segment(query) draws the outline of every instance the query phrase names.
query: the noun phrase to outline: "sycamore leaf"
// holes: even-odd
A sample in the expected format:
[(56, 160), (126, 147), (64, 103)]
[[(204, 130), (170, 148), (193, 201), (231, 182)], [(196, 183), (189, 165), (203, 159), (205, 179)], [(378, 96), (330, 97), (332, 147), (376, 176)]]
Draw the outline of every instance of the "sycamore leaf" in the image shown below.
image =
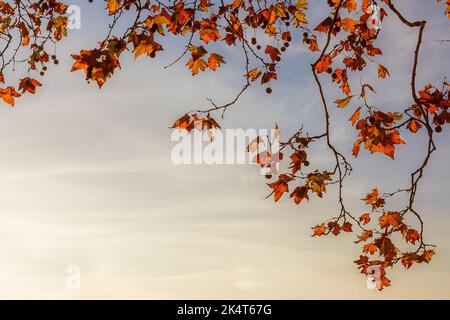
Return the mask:
[(368, 224), (370, 221), (371, 220), (370, 215), (369, 213), (366, 213), (359, 217), (360, 222), (364, 225)]
[(355, 32), (356, 26), (358, 23), (358, 21), (354, 19), (350, 18), (347, 17), (347, 18), (342, 19), (341, 23), (344, 30), (350, 33), (351, 33)]
[(364, 244), (363, 251), (365, 253), (369, 253), (373, 255), (377, 250), (378, 252), (378, 247), (374, 244), (376, 243), (370, 243), (365, 245)]
[(256, 80), (261, 76), (262, 72), (257, 68), (250, 70), (247, 75), (247, 76), (251, 81), (255, 81)]
[(381, 228), (387, 228), (391, 226), (394, 227), (399, 227), (403, 219), (402, 215), (398, 212), (389, 212), (391, 213), (386, 213), (382, 215), (379, 219), (379, 224)]
[(204, 72), (207, 66), (207, 62), (201, 58), (200, 58), (196, 60), (190, 59), (187, 64), (187, 65), (192, 71), (192, 75), (197, 75), (200, 70)]
[(272, 61), (275, 62), (280, 54), (280, 53), (279, 49), (274, 47), (270, 45), (268, 45), (265, 50), (265, 53), (269, 55)]
[(414, 119), (412, 119), (409, 123), (407, 127), (411, 132), (415, 133), (419, 132), (418, 131), (422, 126), (419, 122)]
[(108, 0), (107, 3), (107, 8), (110, 15), (114, 14), (115, 13), (120, 9), (120, 5), (119, 0)]
[(16, 105), (15, 104), (14, 98), (20, 97), (21, 95), (20, 93), (16, 92), (15, 88), (10, 86), (4, 89), (1, 89), (0, 87), (0, 96), (3, 101), (8, 104), (12, 106)]
[(301, 203), (303, 199), (309, 200), (308, 191), (308, 187), (306, 186), (301, 186), (303, 187), (298, 187), (291, 193), (290, 197), (293, 198), (294, 201), (297, 205)]
[(325, 224), (320, 224), (322, 225), (318, 225), (312, 228), (313, 230), (313, 236), (312, 234), (313, 238), (315, 236), (320, 236), (325, 235), (326, 231)]
[(346, 98), (340, 99), (335, 100), (334, 102), (337, 104), (338, 108), (345, 108), (351, 101), (353, 97), (353, 95), (347, 97)]
[(315, 69), (316, 69), (318, 73), (327, 72), (330, 67), (331, 67), (332, 61), (331, 57), (328, 55), (324, 55), (322, 59), (316, 64)]
[(360, 117), (361, 107), (358, 107), (356, 111), (354, 113), (349, 120), (350, 121), (351, 121), (353, 127), (357, 121), (358, 121)]
[(387, 77), (388, 76), (390, 76), (390, 74), (387, 68), (380, 64), (378, 68), (378, 77), (381, 79), (383, 79)]
[(208, 66), (211, 70), (215, 71), (220, 65), (225, 63), (224, 57), (220, 55), (215, 53), (213, 53), (209, 56), (208, 61)]
[(277, 79), (277, 74), (273, 72), (265, 72), (262, 77), (261, 82), (261, 84), (264, 84)]
[(40, 82), (36, 80), (29, 77), (26, 77), (21, 80), (19, 84), (19, 90), (22, 90), (22, 93), (28, 92), (32, 94), (33, 94), (36, 92), (36, 88), (42, 86)]

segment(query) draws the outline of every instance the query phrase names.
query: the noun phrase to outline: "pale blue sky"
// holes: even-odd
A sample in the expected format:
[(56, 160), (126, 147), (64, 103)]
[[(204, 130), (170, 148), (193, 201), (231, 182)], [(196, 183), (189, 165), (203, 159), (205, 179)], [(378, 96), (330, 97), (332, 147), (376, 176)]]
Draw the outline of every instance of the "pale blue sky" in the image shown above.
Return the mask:
[[(240, 50), (222, 49), (227, 62), (217, 73), (207, 72), (193, 78), (183, 62), (163, 71), (163, 67), (182, 50), (179, 44), (168, 43), (165, 52), (157, 59), (124, 59), (121, 70), (100, 90), (93, 84), (87, 85), (80, 73), (69, 73), (71, 62), (70, 54), (92, 46), (104, 36), (106, 17), (93, 7), (82, 5), (82, 30), (74, 31), (58, 50), (62, 64), (51, 68), (38, 95), (21, 97), (14, 109), (3, 106), (0, 110), (0, 140), (2, 165), (0, 169), (0, 249), (3, 254), (0, 265), (0, 296), (4, 298), (380, 298), (450, 298), (450, 259), (448, 193), (450, 144), (443, 134), (436, 139), (438, 148), (419, 190), (417, 205), (423, 214), (428, 241), (438, 245), (437, 254), (431, 264), (405, 271), (400, 265), (389, 273), (394, 285), (381, 294), (366, 289), (365, 281), (352, 262), (360, 254), (360, 247), (352, 242), (354, 236), (313, 239), (309, 228), (336, 213), (336, 190), (330, 189), (325, 198), (296, 206), (286, 199), (277, 204), (263, 198), (269, 193), (264, 181), (254, 166), (174, 166), (170, 160), (171, 143), (169, 125), (186, 111), (205, 105), (205, 97), (225, 102), (241, 88), (243, 63)], [(286, 137), (302, 124), (311, 133), (322, 132), (322, 108), (308, 65), (315, 58), (301, 46), (297, 37), (296, 44), (288, 52), (270, 96), (260, 87), (251, 88), (227, 114), (222, 123), (225, 128), (271, 128), (276, 121), (280, 124), (282, 136)], [(372, 74), (359, 74), (352, 80), (372, 83), (381, 94), (370, 98), (381, 108), (401, 110), (410, 104), (409, 76), (417, 31), (406, 29), (391, 13), (384, 24), (378, 41), (385, 54), (380, 61), (389, 68), (392, 76), (383, 82), (376, 79), (376, 67), (370, 69)], [(386, 192), (409, 183), (409, 171), (419, 165), (425, 138), (405, 134), (407, 144), (399, 148), (396, 162), (382, 156), (362, 153), (358, 161), (353, 161), (354, 173), (346, 182), (345, 195), (350, 209), (359, 212), (365, 209), (359, 199), (376, 185)], [(428, 81), (440, 83), (448, 71), (449, 44), (435, 41), (449, 36), (449, 22), (434, 0), (424, 1), (399, 1), (398, 7), (409, 19), (424, 18), (428, 21), (418, 81), (420, 87)], [(355, 133), (347, 120), (355, 106), (333, 111), (335, 143), (349, 156)], [(67, 291), (65, 269), (69, 265), (79, 265), (82, 270), (82, 290)], [(316, 148), (312, 162), (326, 166), (330, 154), (323, 148)], [(308, 17), (317, 23), (324, 14), (315, 0)], [(334, 85), (325, 85), (329, 101), (342, 96)]]

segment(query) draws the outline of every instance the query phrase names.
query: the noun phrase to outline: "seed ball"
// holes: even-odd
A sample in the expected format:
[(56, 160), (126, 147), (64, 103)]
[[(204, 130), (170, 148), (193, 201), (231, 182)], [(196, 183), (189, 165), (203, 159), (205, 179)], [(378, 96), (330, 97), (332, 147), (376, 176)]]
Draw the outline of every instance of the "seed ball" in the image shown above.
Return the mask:
[(441, 126), (445, 124), (445, 120), (441, 117), (437, 117), (436, 122), (437, 120), (437, 123)]
[(269, 86), (267, 89), (266, 87), (266, 92), (267, 94), (271, 94), (272, 92), (272, 90)]
[(258, 44), (256, 48), (258, 49), (256, 50), (258, 50), (262, 49), (261, 48), (260, 44), (259, 46)]
[(254, 37), (251, 38), (251, 43), (254, 45), (256, 45), (257, 41), (258, 40)]
[(442, 131), (442, 127), (441, 126), (437, 126), (435, 129), (435, 130), (437, 133), (441, 133)]
[(286, 50), (286, 46), (285, 48), (284, 46), (279, 49), (283, 52), (287, 51)]

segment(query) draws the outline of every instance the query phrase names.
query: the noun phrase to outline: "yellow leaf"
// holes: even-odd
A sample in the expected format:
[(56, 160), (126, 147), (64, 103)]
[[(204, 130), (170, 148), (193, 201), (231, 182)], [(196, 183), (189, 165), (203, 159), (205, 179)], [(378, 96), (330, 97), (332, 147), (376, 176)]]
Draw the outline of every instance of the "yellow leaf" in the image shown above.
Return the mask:
[(344, 108), (349, 104), (353, 97), (353, 95), (342, 99), (338, 99), (334, 101), (337, 104), (338, 108)]
[(360, 117), (361, 107), (358, 107), (354, 114), (353, 113), (352, 117), (348, 120), (351, 121), (353, 127), (354, 125), (357, 121), (358, 121)]
[(390, 76), (390, 74), (387, 68), (382, 65), (379, 65), (378, 70), (378, 77), (381, 79), (383, 79), (387, 77), (388, 76)]
[(120, 7), (119, 0), (108, 0), (107, 7), (109, 14), (113, 14), (117, 12), (118, 11)]

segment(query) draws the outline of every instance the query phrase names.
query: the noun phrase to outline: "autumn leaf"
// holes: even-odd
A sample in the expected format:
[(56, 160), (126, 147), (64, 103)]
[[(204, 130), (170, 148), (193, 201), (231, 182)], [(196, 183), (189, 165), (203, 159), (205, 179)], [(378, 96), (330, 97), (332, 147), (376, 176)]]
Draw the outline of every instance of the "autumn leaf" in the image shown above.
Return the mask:
[(322, 59), (319, 61), (317, 63), (315, 67), (318, 73), (326, 72), (331, 67), (332, 61), (331, 57), (328, 55), (324, 55)]
[(187, 65), (191, 70), (192, 71), (192, 75), (197, 75), (201, 69), (201, 71), (207, 70), (206, 69), (208, 65), (207, 62), (203, 59), (202, 58), (207, 52), (204, 48), (203, 46), (192, 46), (188, 48), (191, 52), (192, 56), (192, 58), (188, 60)]
[(298, 187), (291, 193), (290, 197), (294, 199), (294, 201), (297, 205), (301, 203), (303, 199), (309, 200), (308, 191), (308, 187), (306, 186), (301, 186), (303, 187)]
[(179, 119), (175, 121), (175, 122), (171, 128), (177, 128), (181, 129), (186, 130), (189, 128), (191, 121), (191, 117), (187, 114), (185, 114)]
[(368, 224), (371, 220), (370, 215), (369, 213), (364, 213), (366, 214), (361, 215), (359, 219), (360, 222), (364, 225)]
[(274, 47), (270, 45), (267, 45), (266, 50), (265, 48), (265, 53), (269, 55), (272, 61), (275, 62), (279, 56), (280, 54), (280, 53), (279, 49)]
[(352, 224), (348, 222), (345, 222), (344, 224), (343, 222), (342, 229), (344, 232), (349, 232), (347, 233), (353, 232), (352, 228)]
[(283, 194), (289, 191), (288, 182), (292, 180), (292, 178), (286, 175), (282, 174), (283, 175), (280, 175), (277, 181), (272, 183), (268, 183), (269, 188), (273, 189), (272, 193), (268, 196), (274, 194), (274, 199), (276, 203), (279, 200)]
[(115, 13), (120, 9), (120, 4), (119, 0), (107, 0), (107, 8), (110, 15), (114, 14)]
[(27, 77), (20, 80), (19, 86), (19, 90), (22, 90), (22, 94), (26, 92), (28, 92), (32, 94), (35, 94), (36, 90), (36, 88), (42, 86), (40, 82), (36, 80), (29, 77)]
[(256, 80), (261, 76), (262, 72), (257, 68), (250, 70), (246, 76), (252, 81), (254, 81)]
[(374, 188), (371, 193), (367, 194), (365, 198), (362, 200), (364, 200), (366, 204), (370, 204), (375, 202), (377, 201), (380, 194), (378, 189)]
[(211, 70), (215, 71), (222, 63), (226, 63), (225, 62), (224, 58), (220, 55), (215, 53), (213, 53), (209, 56), (208, 61), (208, 66)]
[(421, 261), (420, 256), (414, 253), (407, 253), (402, 257), (401, 262), (406, 269), (408, 269), (415, 263), (420, 263)]
[(356, 0), (346, 0), (343, 5), (343, 7), (347, 9), (350, 14), (351, 12), (356, 10), (357, 9), (357, 5)]
[(374, 253), (378, 251), (378, 247), (374, 244), (376, 243), (370, 243), (363, 246), (363, 252), (365, 253), (369, 253), (373, 255)]
[(345, 108), (351, 101), (353, 97), (352, 95), (345, 98), (341, 99), (339, 99), (335, 100), (334, 103), (336, 103), (339, 109), (340, 108)]
[(265, 72), (262, 77), (261, 82), (261, 84), (264, 84), (277, 79), (277, 74), (273, 72)]
[(360, 235), (356, 236), (358, 237), (358, 240), (353, 242), (357, 243), (362, 242), (367, 240), (373, 236), (373, 231), (371, 230), (366, 230), (368, 231), (363, 231)]
[(388, 76), (390, 76), (390, 74), (387, 68), (380, 64), (378, 67), (378, 77), (381, 79), (383, 79), (387, 77)]
[(313, 236), (312, 234), (313, 238), (315, 236), (320, 236), (325, 235), (326, 231), (325, 224), (320, 224), (322, 225), (318, 225), (312, 228), (313, 230)]
[(351, 120), (352, 126), (354, 126), (357, 121), (358, 121), (360, 117), (361, 107), (358, 107), (349, 120), (350, 122)]
[(379, 224), (381, 228), (396, 227), (400, 226), (401, 222), (402, 222), (403, 218), (399, 212), (389, 212), (391, 213), (386, 213), (382, 215), (379, 219)]
[(15, 100), (13, 99), (21, 96), (21, 94), (17, 92), (16, 92), (15, 88), (10, 86), (2, 90), (0, 87), (0, 96), (3, 101), (12, 106), (16, 105), (15, 104)]
[(348, 17), (343, 19), (342, 18), (341, 24), (344, 30), (350, 33), (351, 33), (355, 32), (356, 26), (358, 23), (358, 21)]
[(420, 238), (420, 234), (417, 230), (413, 229), (409, 229), (402, 234), (407, 242), (411, 242), (414, 246), (417, 240), (418, 241)]
[(411, 132), (416, 133), (419, 131), (422, 126), (419, 122), (414, 119), (410, 119), (412, 120), (409, 122), (407, 127)]
[(432, 250), (428, 250), (424, 252), (421, 256), (421, 260), (427, 263), (429, 263), (434, 255), (435, 255), (435, 252)]

